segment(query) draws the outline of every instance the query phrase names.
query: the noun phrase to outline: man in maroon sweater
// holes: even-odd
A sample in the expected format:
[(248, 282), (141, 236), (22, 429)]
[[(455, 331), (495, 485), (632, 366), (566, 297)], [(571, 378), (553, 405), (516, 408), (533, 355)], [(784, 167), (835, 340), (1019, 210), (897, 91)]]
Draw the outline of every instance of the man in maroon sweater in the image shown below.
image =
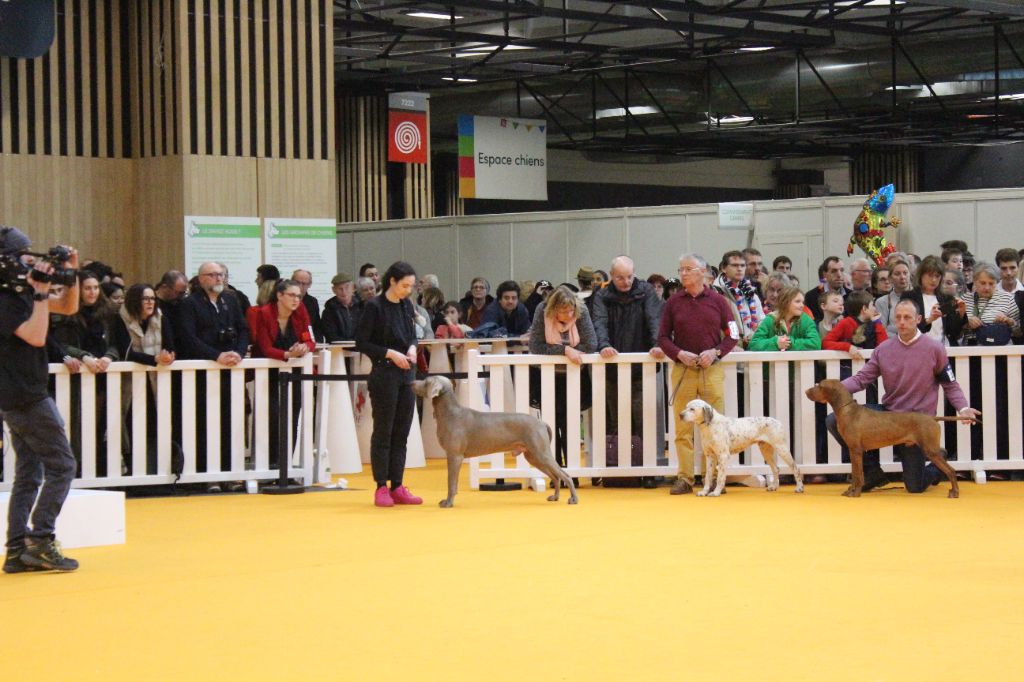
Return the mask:
[[(897, 304), (893, 316), (898, 335), (880, 344), (864, 367), (855, 375), (841, 382), (852, 394), (861, 391), (881, 377), (886, 390), (882, 405), (868, 404), (864, 406), (880, 411), (914, 412), (936, 415), (939, 386), (962, 420), (971, 422), (981, 413), (969, 407), (961, 389), (954, 376), (942, 343), (920, 332), (918, 326), (922, 318), (915, 301), (904, 299)], [(896, 445), (895, 452), (902, 459), (905, 488), (911, 493), (919, 493), (946, 477), (932, 464), (925, 465), (925, 457), (918, 446)], [(879, 487), (887, 482), (880, 465), (877, 451), (864, 453), (864, 491)], [(834, 414), (829, 414), (826, 420), (827, 429), (845, 449), (845, 444), (838, 432)]]
[(724, 371), (717, 361), (735, 347), (741, 334), (727, 300), (704, 283), (707, 262), (697, 254), (683, 254), (680, 259), (679, 273), (682, 287), (667, 302), (663, 312), (658, 335), (658, 345), (674, 362), (672, 377), (675, 398), (673, 404), (676, 432), (675, 440), (679, 464), (679, 476), (670, 493), (675, 495), (691, 493), (694, 482), (693, 425), (682, 420), (680, 414), (690, 400), (701, 398), (724, 413)]

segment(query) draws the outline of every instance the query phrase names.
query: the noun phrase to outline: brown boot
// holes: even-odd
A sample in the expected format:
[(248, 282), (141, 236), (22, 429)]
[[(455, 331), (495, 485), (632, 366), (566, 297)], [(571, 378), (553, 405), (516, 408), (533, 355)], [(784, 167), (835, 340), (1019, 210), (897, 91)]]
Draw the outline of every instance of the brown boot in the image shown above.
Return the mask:
[(676, 481), (671, 488), (670, 493), (672, 495), (690, 494), (692, 492), (693, 488), (692, 484), (680, 476)]

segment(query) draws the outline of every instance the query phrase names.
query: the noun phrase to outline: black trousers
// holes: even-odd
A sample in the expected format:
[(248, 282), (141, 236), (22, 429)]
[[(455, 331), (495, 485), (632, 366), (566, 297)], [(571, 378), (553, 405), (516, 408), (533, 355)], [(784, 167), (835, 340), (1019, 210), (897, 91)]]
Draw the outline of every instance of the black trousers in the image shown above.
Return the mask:
[(403, 485), (403, 481), (407, 450), (407, 442), (414, 414), (415, 400), (411, 385), (415, 369), (403, 370), (390, 364), (384, 365), (374, 365), (367, 383), (371, 401), (374, 424), (371, 440), (371, 462), (374, 479), (378, 487), (390, 482), (393, 489)]
[[(945, 477), (935, 466), (930, 464), (926, 465), (926, 458), (919, 446), (897, 445), (894, 448), (894, 457), (902, 461), (904, 485), (907, 491), (911, 493), (922, 493), (933, 483)], [(863, 452), (863, 467), (865, 478), (872, 472), (881, 471), (879, 450)], [(838, 431), (834, 414), (829, 414), (826, 420), (827, 429), (843, 448), (847, 448)], [(878, 411), (887, 411), (883, 405), (868, 403), (863, 406)]]

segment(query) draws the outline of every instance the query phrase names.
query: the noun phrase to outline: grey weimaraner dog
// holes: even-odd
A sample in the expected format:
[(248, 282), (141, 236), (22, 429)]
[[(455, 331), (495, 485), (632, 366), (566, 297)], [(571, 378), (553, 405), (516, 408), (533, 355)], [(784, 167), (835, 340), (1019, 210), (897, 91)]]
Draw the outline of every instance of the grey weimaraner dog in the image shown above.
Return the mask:
[[(452, 507), (458, 484), (459, 471), (464, 458), (511, 451), (524, 454), (527, 461), (554, 481), (564, 483), (570, 490), (569, 504), (576, 504), (579, 500), (572, 480), (553, 458), (550, 447), (551, 437), (550, 428), (542, 421), (530, 415), (515, 413), (487, 413), (461, 407), (456, 399), (451, 382), (446, 377), (432, 376), (413, 383), (413, 392), (426, 399), (432, 399), (438, 427), (438, 438), (447, 455), (448, 477), (448, 497), (440, 502), (442, 508)], [(560, 486), (556, 483), (554, 493), (546, 499), (553, 501), (559, 500)]]

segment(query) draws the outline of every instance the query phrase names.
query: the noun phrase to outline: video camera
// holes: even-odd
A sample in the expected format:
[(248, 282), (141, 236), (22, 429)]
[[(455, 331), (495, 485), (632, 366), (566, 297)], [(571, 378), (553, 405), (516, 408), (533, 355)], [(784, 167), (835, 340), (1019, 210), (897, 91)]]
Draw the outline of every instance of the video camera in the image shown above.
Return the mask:
[[(25, 251), (17, 255), (0, 255), (0, 291), (13, 291), (17, 293), (22, 293), (32, 288), (28, 281), (29, 273), (37, 282), (48, 282), (59, 285), (72, 286), (77, 282), (79, 271), (63, 267), (66, 261), (70, 259), (72, 253), (67, 247), (58, 245), (51, 248), (44, 254)], [(54, 269), (52, 273), (44, 273), (34, 270), (33, 266), (27, 265), (20, 260), (22, 253), (34, 256), (53, 265)]]

